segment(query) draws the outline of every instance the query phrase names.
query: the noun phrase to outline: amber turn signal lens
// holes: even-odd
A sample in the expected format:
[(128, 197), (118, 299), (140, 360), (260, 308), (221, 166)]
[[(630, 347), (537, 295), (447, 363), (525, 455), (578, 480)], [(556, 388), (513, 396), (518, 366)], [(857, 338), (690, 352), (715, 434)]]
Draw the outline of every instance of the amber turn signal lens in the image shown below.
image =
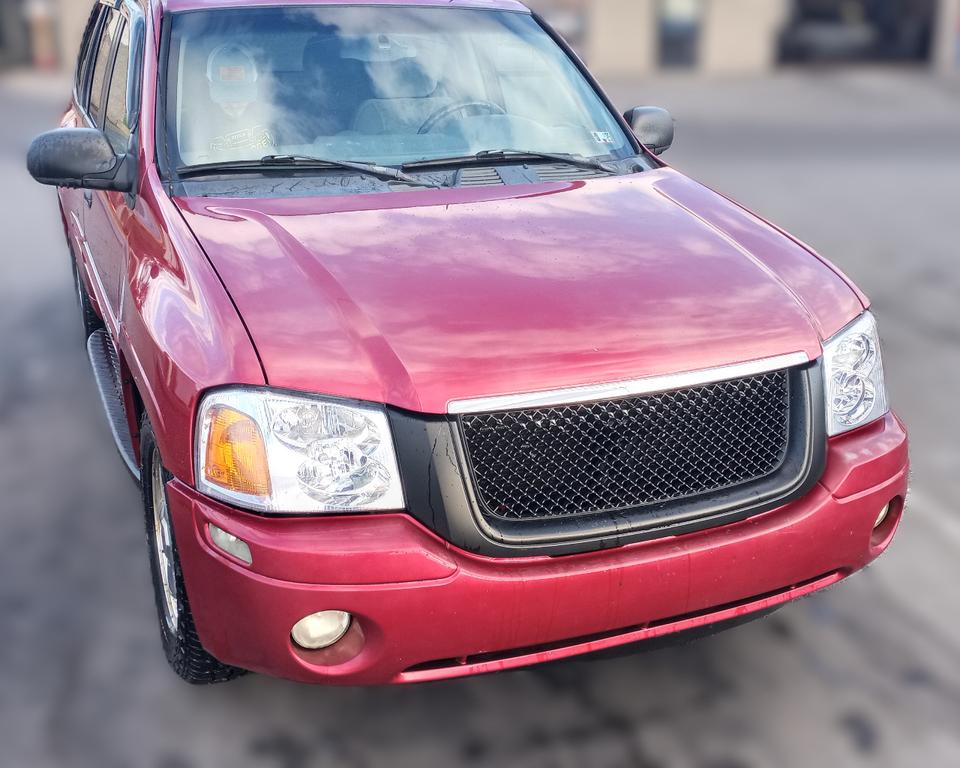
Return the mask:
[(271, 485), (264, 441), (258, 426), (252, 418), (240, 412), (224, 406), (214, 406), (207, 415), (208, 425), (207, 447), (203, 471), (206, 480), (217, 485), (235, 492), (262, 497), (271, 495)]

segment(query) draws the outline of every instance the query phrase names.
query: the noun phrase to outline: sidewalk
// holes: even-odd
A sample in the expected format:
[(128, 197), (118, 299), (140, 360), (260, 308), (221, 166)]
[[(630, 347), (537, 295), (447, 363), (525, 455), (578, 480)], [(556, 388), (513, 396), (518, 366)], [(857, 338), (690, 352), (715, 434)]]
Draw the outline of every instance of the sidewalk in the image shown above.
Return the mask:
[(617, 106), (623, 110), (639, 104), (655, 104), (671, 110), (682, 126), (687, 121), (728, 125), (743, 123), (767, 127), (791, 125), (807, 127), (836, 134), (840, 128), (862, 126), (864, 130), (885, 132), (947, 123), (960, 127), (960, 76), (934, 75), (927, 70), (898, 67), (863, 66), (859, 67), (812, 69), (794, 68), (784, 69), (763, 77), (725, 77), (705, 78), (683, 73), (675, 73), (637, 81), (612, 80), (602, 83)]

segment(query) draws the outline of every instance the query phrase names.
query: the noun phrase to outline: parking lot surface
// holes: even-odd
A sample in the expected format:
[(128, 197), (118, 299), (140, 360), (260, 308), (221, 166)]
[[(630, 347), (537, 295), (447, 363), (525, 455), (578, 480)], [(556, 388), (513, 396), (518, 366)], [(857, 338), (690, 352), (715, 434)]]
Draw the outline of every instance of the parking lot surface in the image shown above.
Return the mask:
[(855, 70), (842, 73), (785, 73), (757, 81), (668, 79), (610, 87), (621, 108), (647, 102), (671, 108), (678, 120), (677, 145), (666, 158), (677, 167), (749, 206), (806, 240), (850, 274), (871, 297), (880, 322), (892, 401), (913, 432), (913, 497), (893, 550), (871, 568), (823, 594), (787, 607), (770, 618), (691, 644), (599, 661), (576, 661), (471, 680), (393, 689), (321, 689), (253, 676), (216, 688), (190, 689), (167, 671), (157, 637), (138, 494), (113, 449), (81, 344), (54, 191), (32, 184), (22, 167), (29, 137), (53, 124), (66, 97), (62, 82), (22, 74), (0, 79), (0, 321), (4, 330), (0, 359), (0, 763), (11, 766), (147, 766), (152, 768), (374, 766), (646, 766), (661, 768), (960, 765), (960, 517), (953, 489), (960, 466), (960, 419), (956, 393), (960, 369), (960, 84), (894, 70)]

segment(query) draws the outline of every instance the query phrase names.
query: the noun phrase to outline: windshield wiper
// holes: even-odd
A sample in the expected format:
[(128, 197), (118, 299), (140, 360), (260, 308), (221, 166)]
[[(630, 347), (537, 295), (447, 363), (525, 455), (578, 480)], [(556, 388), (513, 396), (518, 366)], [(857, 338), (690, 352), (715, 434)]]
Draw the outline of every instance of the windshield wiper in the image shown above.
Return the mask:
[(190, 166), (178, 169), (178, 173), (181, 178), (222, 173), (258, 171), (266, 169), (271, 170), (292, 167), (299, 169), (318, 169), (341, 168), (382, 179), (396, 181), (415, 186), (434, 188), (442, 188), (442, 184), (417, 178), (406, 173), (401, 169), (369, 163), (357, 162), (300, 155), (286, 155), (277, 154), (265, 156), (258, 161), (237, 161)]
[(541, 159), (614, 174), (619, 173), (618, 167), (611, 163), (577, 154), (555, 153), (523, 150), (503, 149), (501, 150), (486, 150), (470, 155), (431, 159), (406, 163), (402, 166), (403, 170), (425, 169), (433, 167), (470, 165), (501, 161)]

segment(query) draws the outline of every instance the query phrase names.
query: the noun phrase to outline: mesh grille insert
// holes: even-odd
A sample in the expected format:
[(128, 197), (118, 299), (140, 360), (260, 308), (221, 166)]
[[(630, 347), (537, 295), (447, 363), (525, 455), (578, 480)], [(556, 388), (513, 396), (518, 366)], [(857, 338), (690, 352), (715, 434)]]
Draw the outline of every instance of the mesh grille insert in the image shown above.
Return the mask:
[(707, 495), (764, 480), (779, 469), (787, 456), (790, 416), (790, 376), (787, 370), (659, 394), (584, 404), (464, 416), (460, 423), (483, 515), (503, 520), (524, 521), (567, 517), (657, 506)]

